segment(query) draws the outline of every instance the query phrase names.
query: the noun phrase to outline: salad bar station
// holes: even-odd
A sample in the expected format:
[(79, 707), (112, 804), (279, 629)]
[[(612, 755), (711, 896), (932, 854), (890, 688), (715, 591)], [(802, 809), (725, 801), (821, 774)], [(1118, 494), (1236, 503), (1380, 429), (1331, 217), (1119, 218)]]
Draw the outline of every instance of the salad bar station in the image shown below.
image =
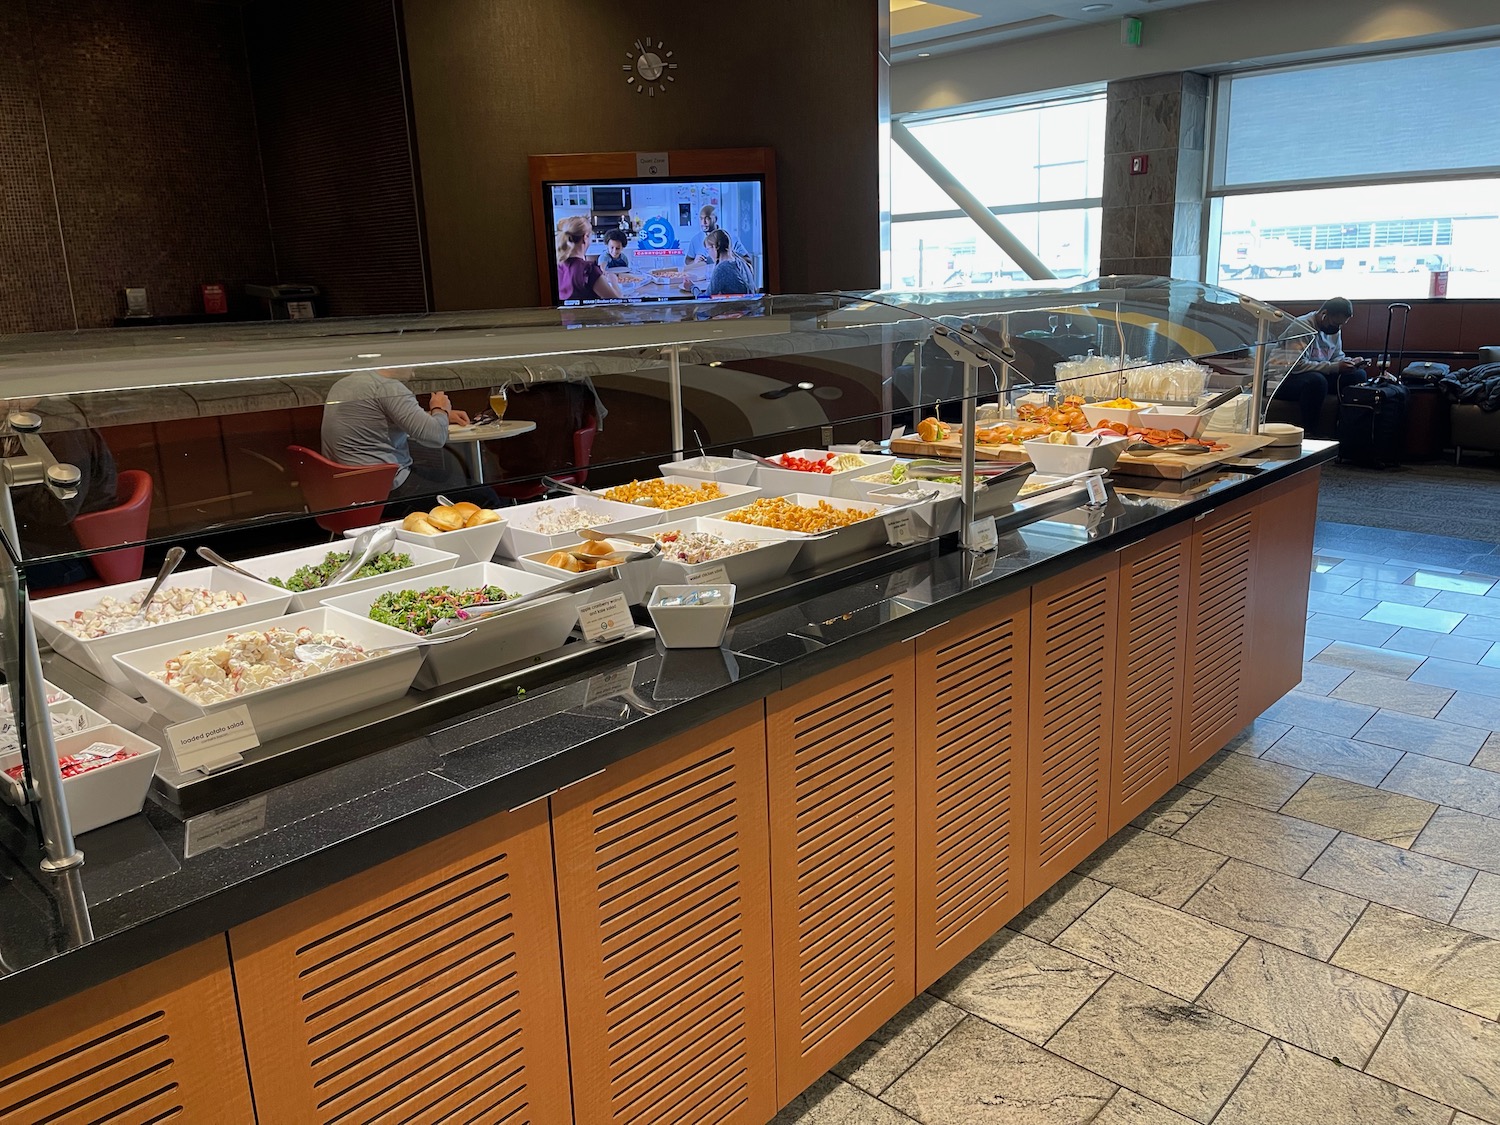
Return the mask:
[[(589, 489), (544, 479), (555, 496), (503, 506), (426, 496), (404, 513), (374, 506), (330, 542), (301, 511), (246, 528), (217, 522), (144, 544), (155, 576), (66, 593), (27, 589), (25, 565), (49, 560), (7, 536), (0, 726), (0, 911), (0, 1119), (8, 1121), (526, 1121), (765, 1122), (930, 984), (1226, 743), (1299, 679), (1318, 476), (1331, 444), (1274, 445), (1259, 431), (1253, 379), (1300, 354), (1307, 332), (1275, 311), (1201, 285), (1140, 283), (957, 300), (941, 310), (887, 295), (767, 299), (764, 323), (723, 336), (696, 322), (573, 331), (544, 364), (588, 376), (606, 405), (655, 386), (672, 420), (671, 449), (589, 467)], [(1008, 340), (1062, 309), (1072, 318), (1177, 325), (1172, 357), (1113, 357), (1105, 397), (1037, 383), (1009, 365)], [(392, 352), (397, 340), (337, 333), (167, 349), (160, 386), (212, 388), (209, 367), (316, 395), (337, 354)], [(427, 342), (403, 326), (405, 383), (499, 385), (522, 358), (532, 375), (551, 336), (447, 325)], [(998, 358), (961, 400), (892, 399), (893, 371), (957, 317)], [(92, 420), (161, 389), (120, 381), (106, 357), (60, 358), (37, 415)], [(766, 370), (840, 395), (766, 397)], [(0, 363), (46, 369), (36, 346)], [(210, 565), (177, 570), (188, 547)], [(1159, 457), (1193, 466), (1175, 478)]]

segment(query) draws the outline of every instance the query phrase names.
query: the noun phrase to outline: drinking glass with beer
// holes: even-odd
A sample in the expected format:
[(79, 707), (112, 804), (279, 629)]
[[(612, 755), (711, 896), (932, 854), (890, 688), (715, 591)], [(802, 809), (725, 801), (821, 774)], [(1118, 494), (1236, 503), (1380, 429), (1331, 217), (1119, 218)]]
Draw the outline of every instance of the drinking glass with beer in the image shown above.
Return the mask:
[(504, 419), (508, 402), (507, 392), (503, 385), (490, 389), (489, 396), (489, 405), (497, 422)]

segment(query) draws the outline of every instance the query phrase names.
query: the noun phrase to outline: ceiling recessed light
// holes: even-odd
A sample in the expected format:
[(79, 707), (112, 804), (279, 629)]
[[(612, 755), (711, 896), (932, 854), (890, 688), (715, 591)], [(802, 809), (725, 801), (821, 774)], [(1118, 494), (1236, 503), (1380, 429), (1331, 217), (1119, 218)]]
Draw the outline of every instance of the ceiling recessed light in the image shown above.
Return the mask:
[(1111, 9), (1114, 5), (1107, 3), (1091, 3), (1083, 6), (1081, 11), (1085, 13), (1096, 13), (1106, 11)]

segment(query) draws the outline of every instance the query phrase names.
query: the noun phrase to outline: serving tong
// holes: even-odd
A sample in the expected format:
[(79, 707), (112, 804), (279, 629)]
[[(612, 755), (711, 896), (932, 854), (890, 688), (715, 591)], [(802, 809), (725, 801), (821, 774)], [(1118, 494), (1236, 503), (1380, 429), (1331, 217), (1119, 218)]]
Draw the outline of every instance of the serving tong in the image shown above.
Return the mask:
[[(976, 462), (974, 469), (976, 480), (976, 487), (987, 488), (1000, 481), (1024, 471), (1034, 471), (1035, 467), (1029, 460), (1016, 463)], [(908, 477), (926, 480), (947, 476), (963, 476), (963, 467), (961, 462), (930, 458), (914, 460), (907, 467)]]
[(531, 592), (500, 602), (485, 602), (463, 607), (464, 616), (451, 618), (438, 622), (428, 634), (429, 638), (447, 634), (471, 627), (477, 622), (550, 599), (555, 596), (602, 584), (615, 577), (613, 570), (608, 568), (583, 573), (554, 583), (546, 589)]

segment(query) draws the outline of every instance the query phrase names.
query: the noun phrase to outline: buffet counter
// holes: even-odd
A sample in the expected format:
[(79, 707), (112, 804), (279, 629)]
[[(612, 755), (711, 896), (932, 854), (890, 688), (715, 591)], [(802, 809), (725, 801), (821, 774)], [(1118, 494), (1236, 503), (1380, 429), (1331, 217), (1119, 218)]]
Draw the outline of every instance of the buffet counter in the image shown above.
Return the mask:
[(0, 1118), (38, 1122), (71, 1105), (88, 1122), (128, 1105), (135, 1121), (178, 1107), (189, 1120), (288, 1122), (375, 1120), (720, 1120), (759, 1125), (1299, 681), (1319, 469), (1335, 447), (1309, 441), (1300, 450), (1266, 451), (1186, 487), (1132, 483), (1104, 504), (1002, 533), (996, 552), (971, 556), (947, 540), (894, 551), (830, 589), (750, 607), (718, 650), (663, 651), (652, 638), (615, 644), (584, 670), (464, 697), (465, 709), (418, 733), (369, 732), (379, 749), (226, 807), (181, 820), (159, 807), (80, 837), (86, 865), (56, 878), (39, 873), (36, 839), (12, 809), (0, 821)]

